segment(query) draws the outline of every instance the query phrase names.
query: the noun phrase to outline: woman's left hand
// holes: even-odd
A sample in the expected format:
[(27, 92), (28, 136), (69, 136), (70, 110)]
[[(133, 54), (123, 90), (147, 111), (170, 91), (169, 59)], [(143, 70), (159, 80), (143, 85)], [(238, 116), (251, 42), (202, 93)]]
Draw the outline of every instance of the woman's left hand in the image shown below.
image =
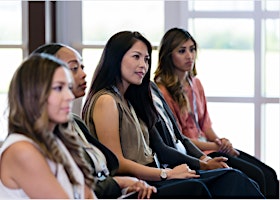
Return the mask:
[(219, 151), (223, 153), (229, 153), (232, 149), (233, 148), (231, 142), (226, 138), (222, 138), (220, 139), (216, 139), (216, 143), (219, 145), (220, 145)]
[(236, 149), (232, 148), (230, 152), (228, 154), (232, 156), (239, 156), (240, 154)]
[(221, 146), (220, 147), (219, 152), (220, 150), (220, 152), (228, 154), (232, 156), (238, 156), (239, 154), (239, 152), (233, 148), (232, 143), (226, 138), (222, 138), (220, 139), (216, 139), (216, 143)]

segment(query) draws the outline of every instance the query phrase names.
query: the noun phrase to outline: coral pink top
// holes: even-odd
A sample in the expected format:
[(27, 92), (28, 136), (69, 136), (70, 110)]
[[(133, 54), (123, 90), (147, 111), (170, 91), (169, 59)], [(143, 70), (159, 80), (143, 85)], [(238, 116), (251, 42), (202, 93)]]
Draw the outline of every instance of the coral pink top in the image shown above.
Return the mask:
[(202, 136), (207, 137), (204, 133), (207, 129), (211, 128), (212, 124), (207, 108), (207, 102), (204, 91), (203, 87), (199, 79), (193, 76), (191, 86), (189, 85), (184, 88), (188, 97), (192, 113), (194, 113), (193, 94), (195, 95), (197, 115), (198, 117), (198, 123), (196, 124), (194, 115), (192, 115), (187, 112), (181, 112), (177, 103), (173, 99), (169, 92), (163, 85), (159, 84), (158, 86), (171, 109), (183, 134), (191, 139), (198, 139)]

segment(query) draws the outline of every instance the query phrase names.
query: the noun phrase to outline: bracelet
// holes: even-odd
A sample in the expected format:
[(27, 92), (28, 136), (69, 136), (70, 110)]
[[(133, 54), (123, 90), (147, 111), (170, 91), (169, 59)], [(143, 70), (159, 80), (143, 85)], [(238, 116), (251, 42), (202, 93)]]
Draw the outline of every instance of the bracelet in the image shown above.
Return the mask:
[(127, 187), (121, 190), (122, 195), (126, 195), (129, 187)]
[(201, 161), (206, 162), (211, 159), (213, 159), (209, 156), (204, 157)]

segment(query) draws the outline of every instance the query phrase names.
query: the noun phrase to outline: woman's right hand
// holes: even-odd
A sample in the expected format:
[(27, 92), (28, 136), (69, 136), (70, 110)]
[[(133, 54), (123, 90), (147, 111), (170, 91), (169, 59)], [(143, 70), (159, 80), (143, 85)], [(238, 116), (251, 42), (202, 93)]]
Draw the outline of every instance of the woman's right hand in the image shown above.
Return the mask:
[(127, 193), (133, 192), (137, 192), (138, 194), (138, 199), (150, 199), (152, 194), (157, 192), (157, 191), (156, 187), (150, 185), (146, 182), (142, 180), (139, 180), (133, 184), (132, 185), (128, 187)]
[[(203, 163), (206, 165), (204, 166), (205, 165), (201, 165), (201, 169), (205, 170), (209, 170), (221, 168), (229, 168), (229, 167), (226, 162), (229, 159), (225, 157), (216, 157), (211, 159), (210, 158), (207, 162)], [(205, 167), (202, 167), (203, 166)]]
[(197, 175), (195, 170), (191, 170), (187, 164), (182, 164), (177, 166), (172, 169), (166, 169), (167, 171), (167, 179), (184, 178), (197, 178), (201, 176), (199, 175)]
[(128, 176), (114, 176), (113, 179), (117, 182), (121, 189), (126, 189), (126, 194), (123, 195), (126, 195), (133, 192), (137, 192), (139, 194), (137, 195), (139, 199), (144, 199), (142, 198), (148, 199), (150, 198), (152, 194), (157, 192), (157, 189), (153, 186), (151, 186), (146, 182), (137, 178)]

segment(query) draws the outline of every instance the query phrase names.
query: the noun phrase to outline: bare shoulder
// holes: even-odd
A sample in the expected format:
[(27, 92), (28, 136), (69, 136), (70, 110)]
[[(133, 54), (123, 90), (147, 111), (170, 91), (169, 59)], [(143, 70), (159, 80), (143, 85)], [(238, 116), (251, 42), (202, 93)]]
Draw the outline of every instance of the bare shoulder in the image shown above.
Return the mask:
[(99, 97), (96, 102), (93, 110), (93, 114), (92, 116), (95, 122), (96, 127), (97, 129), (99, 124), (100, 125), (104, 123), (109, 123), (116, 122), (116, 121), (118, 118), (118, 109), (117, 104), (115, 100), (112, 96), (108, 94), (104, 94)]
[(25, 163), (29, 163), (38, 159), (36, 158), (43, 156), (40, 152), (35, 146), (35, 145), (29, 142), (25, 141), (21, 141), (13, 144), (9, 147), (3, 152), (3, 159), (7, 159), (10, 161), (18, 164), (21, 165)]
[(102, 95), (98, 98), (96, 102), (96, 106), (100, 108), (112, 108), (116, 107), (116, 102), (114, 98), (112, 98), (114, 97), (108, 94), (104, 94)]
[(23, 182), (31, 179), (32, 175), (37, 172), (40, 172), (36, 174), (40, 176), (41, 172), (47, 165), (46, 160), (42, 153), (31, 143), (26, 141), (20, 141), (13, 144), (6, 149), (3, 153), (1, 158), (0, 173), (2, 183), (8, 187), (16, 189), (19, 188), (19, 184), (22, 179), (22, 183)]
[(13, 144), (9, 147), (5, 151), (1, 160), (1, 171), (0, 169), (2, 183), (7, 187), (13, 189), (21, 189), (31, 198), (40, 199), (38, 198), (51, 199), (55, 198), (62, 199), (66, 199), (67, 195), (60, 184), (57, 180), (49, 164), (46, 157), (33, 143), (26, 141), (21, 141)]

